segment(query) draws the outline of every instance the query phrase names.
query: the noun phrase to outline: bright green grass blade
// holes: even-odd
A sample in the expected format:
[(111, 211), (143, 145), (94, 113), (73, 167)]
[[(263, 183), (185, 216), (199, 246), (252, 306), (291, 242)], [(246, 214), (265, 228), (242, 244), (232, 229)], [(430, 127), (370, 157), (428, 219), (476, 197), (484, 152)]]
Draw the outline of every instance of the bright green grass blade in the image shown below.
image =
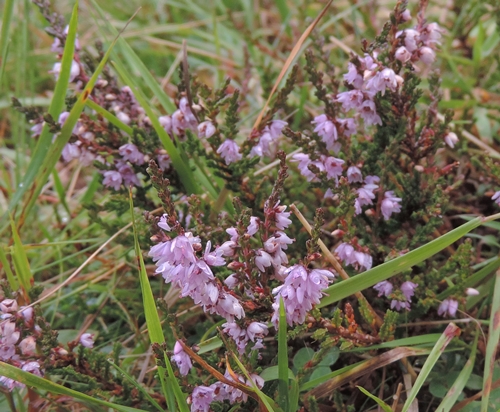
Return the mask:
[[(61, 70), (54, 90), (54, 94), (49, 107), (48, 112), (56, 122), (65, 104), (66, 93), (69, 82), (71, 66), (74, 54), (74, 45), (76, 37), (78, 10), (78, 2), (76, 2), (70, 22), (68, 33), (61, 63)], [(39, 175), (42, 167), (52, 160), (48, 155), (49, 150), (52, 145), (52, 140), (53, 136), (49, 129), (49, 125), (45, 124), (44, 125), (36, 146), (21, 185), (17, 189), (13, 196), (9, 205), (9, 211), (12, 212), (27, 191), (32, 188), (32, 184)], [(53, 168), (51, 167), (46, 176), (47, 178)], [(55, 160), (59, 159), (59, 155)]]
[(415, 398), (427, 379), (431, 371), (441, 355), (452, 339), (460, 333), (460, 329), (454, 324), (450, 323), (447, 327), (438, 341), (431, 351), (420, 372), (404, 404), (401, 412), (407, 412)]
[[(131, 69), (139, 71), (141, 79), (146, 83), (165, 110), (169, 113), (173, 113), (177, 108), (174, 104), (161, 88), (157, 81), (134, 51), (126, 41), (125, 39), (120, 38), (118, 42), (118, 49), (124, 57), (120, 57), (116, 51), (113, 55), (116, 61), (116, 64), (121, 66), (120, 68), (125, 72), (125, 68), (121, 62), (124, 60), (128, 63)], [(108, 30), (115, 36), (119, 33), (117, 31), (106, 17), (104, 13), (95, 0), (92, 0), (93, 7), (97, 12)]]
[(156, 115), (151, 107), (148, 103), (146, 98), (136, 85), (128, 73), (125, 72), (121, 66), (113, 62), (114, 67), (124, 82), (126, 84), (130, 87), (136, 98), (139, 104), (143, 107), (169, 156), (173, 166), (176, 171), (188, 194), (199, 193), (198, 185), (188, 164), (183, 161), (178, 151), (167, 132), (165, 130), (161, 125)]
[(62, 395), (69, 396), (87, 403), (103, 406), (122, 412), (146, 412), (144, 410), (120, 405), (105, 401), (99, 399), (79, 392), (75, 390), (67, 388), (61, 385), (54, 383), (47, 379), (42, 378), (0, 361), (0, 375), (4, 376), (22, 383), (30, 387), (33, 387), (40, 390)]
[(52, 175), (53, 177), (54, 183), (54, 187), (58, 195), (60, 203), (68, 214), (68, 216), (71, 216), (71, 212), (67, 203), (66, 198), (66, 192), (64, 187), (61, 181), (58, 173), (56, 169), (53, 169)]
[(484, 364), (483, 383), (483, 393), (481, 401), (481, 412), (488, 412), (488, 405), (493, 379), (493, 373), (494, 371), (497, 348), (500, 338), (500, 271), (497, 271), (496, 276), (491, 309), (490, 322), (488, 340), (486, 347), (486, 352)]
[(12, 18), (15, 0), (6, 0), (3, 6), (2, 28), (0, 36), (0, 59), (1, 57), (0, 66), (0, 87), (2, 84), (3, 74), (5, 70), (6, 62), (8, 53), (9, 45), (9, 31)]
[(129, 135), (129, 136), (133, 136), (133, 129), (121, 121), (113, 114), (96, 103), (90, 99), (87, 99), (86, 104), (87, 106), (101, 115), (112, 124)]
[(31, 288), (33, 280), (33, 275), (32, 275), (28, 259), (25, 251), (24, 246), (21, 241), (16, 225), (14, 221), (11, 216), (11, 227), (13, 239), (12, 255), (15, 271), (20, 284), (23, 290), (27, 293)]
[(481, 225), (485, 220), (485, 218), (479, 217), (468, 222), (438, 238), (406, 254), (346, 280), (333, 285), (323, 291), (328, 294), (322, 298), (321, 303), (317, 306), (320, 308), (331, 304), (352, 295), (357, 292), (361, 291), (406, 270), (432, 256), (462, 237), (467, 233)]
[[(41, 167), (37, 169), (37, 175), (32, 185), (30, 185), (30, 195), (20, 217), (21, 224), (35, 203), (47, 179), (60, 157), (65, 145), (67, 144), (72, 134), (72, 132), (85, 106), (86, 102), (92, 91), (94, 86), (108, 59), (115, 44), (117, 39), (115, 39), (101, 61), (71, 110), (70, 113), (54, 143), (50, 147), (50, 149), (45, 158)], [(68, 33), (68, 39), (66, 44), (70, 43)], [(24, 188), (26, 191), (26, 184)]]
[(406, 346), (435, 344), (442, 335), (438, 333), (433, 334), (428, 334), (406, 338), (399, 339), (382, 343), (377, 345), (373, 345), (365, 347), (361, 347), (347, 350), (343, 350), (342, 353), (346, 353), (359, 352), (369, 351), (377, 349), (384, 349), (400, 347)]
[(388, 405), (385, 402), (362, 387), (361, 386), (357, 386), (358, 389), (373, 400), (386, 412), (392, 412), (392, 408)]
[(252, 385), (252, 389), (253, 389), (268, 412), (283, 412), (283, 410), (275, 403), (273, 399), (264, 394), (257, 386), (254, 382), (249, 373), (241, 362), (236, 354), (231, 353), (235, 362), (236, 362), (241, 371), (242, 371), (247, 379)]
[(9, 285), (12, 290), (18, 290), (19, 286), (17, 279), (16, 279), (14, 274), (11, 269), (10, 265), (7, 259), (7, 256), (4, 249), (6, 246), (2, 244), (0, 244), (0, 262), (4, 268)]
[(327, 375), (325, 375), (309, 381), (300, 386), (300, 391), (306, 391), (315, 387), (333, 378), (349, 371), (366, 363), (367, 361), (363, 360), (354, 364), (344, 367), (334, 371)]
[(287, 334), (287, 327), (286, 314), (283, 299), (280, 295), (279, 319), (278, 338), (278, 370), (279, 374), (278, 387), (278, 402), (280, 406), (284, 411), (288, 411), (288, 357)]
[(163, 409), (156, 401), (146, 390), (142, 385), (137, 382), (134, 378), (121, 368), (117, 365), (113, 361), (112, 359), (107, 359), (108, 363), (118, 371), (124, 377), (139, 391), (146, 397), (155, 408), (162, 412), (163, 412)]
[[(163, 331), (157, 310), (156, 305), (147, 274), (144, 262), (140, 248), (137, 235), (135, 219), (133, 211), (133, 207), (132, 192), (130, 192), (129, 197), (132, 222), (133, 226), (135, 251), (139, 264), (139, 276), (143, 301), (144, 313), (151, 343), (161, 344), (165, 342)], [(164, 356), (164, 361), (168, 370), (166, 372), (164, 367), (158, 366), (158, 372), (164, 394), (167, 400), (168, 408), (171, 411), (175, 411), (175, 400), (181, 412), (190, 412), (186, 400), (174, 375), (168, 356)]]
[(474, 367), (477, 350), (477, 346), (478, 342), (479, 332), (476, 332), (475, 339), (472, 348), (471, 354), (468, 360), (457, 378), (446, 394), (439, 406), (437, 407), (436, 412), (449, 412), (459, 397), (468, 381)]

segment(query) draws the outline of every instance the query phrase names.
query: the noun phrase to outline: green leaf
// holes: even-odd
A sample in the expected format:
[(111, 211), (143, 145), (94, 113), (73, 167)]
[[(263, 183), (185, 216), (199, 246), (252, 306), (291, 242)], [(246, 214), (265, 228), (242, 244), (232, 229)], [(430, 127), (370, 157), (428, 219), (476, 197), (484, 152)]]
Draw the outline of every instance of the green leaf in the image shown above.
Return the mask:
[(279, 374), (278, 391), (278, 402), (281, 408), (286, 411), (288, 410), (288, 356), (287, 333), (287, 327), (286, 314), (283, 299), (280, 295), (279, 319), (278, 338), (278, 370)]
[(339, 357), (340, 353), (340, 351), (338, 347), (333, 347), (324, 355), (323, 359), (319, 362), (318, 366), (331, 366), (335, 364)]
[(104, 406), (122, 412), (147, 412), (143, 410), (125, 406), (101, 400), (95, 397), (84, 394), (72, 389), (67, 388), (61, 385), (54, 383), (47, 379), (42, 378), (0, 361), (0, 375), (4, 376), (22, 383), (26, 385), (43, 391), (72, 397), (90, 404)]
[(315, 353), (313, 349), (307, 347), (303, 347), (297, 351), (293, 359), (293, 363), (294, 367), (298, 370), (303, 369), (307, 362), (308, 362), (313, 359), (314, 353)]
[(313, 380), (321, 378), (324, 376), (328, 375), (332, 372), (329, 366), (320, 366), (318, 365), (314, 370), (309, 378), (309, 380)]
[[(133, 211), (133, 206), (132, 193), (130, 190), (129, 195), (130, 208), (134, 234), (134, 243), (136, 255), (139, 263), (139, 276), (143, 301), (144, 313), (151, 343), (156, 343), (161, 344), (165, 341), (161, 324), (157, 310), (156, 305), (147, 274), (138, 240), (135, 219)], [(176, 411), (174, 399), (182, 412), (188, 412), (189, 408), (187, 404), (186, 399), (172, 370), (169, 358), (164, 354), (164, 361), (168, 370), (158, 365), (158, 372), (162, 386), (163, 391), (167, 400), (168, 408), (171, 411)]]
[[(262, 371), (260, 375), (266, 382), (279, 379), (279, 372), (277, 364), (276, 366), (272, 366), (267, 368)], [(295, 380), (296, 378), (292, 370), (288, 369), (288, 379), (291, 380)]]
[(478, 217), (426, 244), (404, 255), (371, 269), (351, 278), (337, 283), (324, 290), (326, 294), (322, 299), (319, 308), (329, 305), (363, 290), (406, 270), (439, 252), (465, 235), (465, 234), (479, 226), (485, 221), (485, 218)]
[(392, 408), (388, 405), (382, 400), (376, 396), (372, 394), (365, 389), (360, 386), (357, 386), (358, 389), (373, 400), (386, 412), (392, 412)]
[(478, 69), (482, 59), (482, 54), (483, 46), (485, 38), (485, 31), (482, 22), (480, 21), (478, 25), (478, 29), (477, 36), (474, 42), (472, 52), (474, 64)]
[(420, 372), (402, 408), (402, 412), (407, 412), (418, 393), (426, 381), (431, 371), (446, 347), (456, 335), (459, 329), (454, 323), (450, 323), (445, 330), (431, 351)]

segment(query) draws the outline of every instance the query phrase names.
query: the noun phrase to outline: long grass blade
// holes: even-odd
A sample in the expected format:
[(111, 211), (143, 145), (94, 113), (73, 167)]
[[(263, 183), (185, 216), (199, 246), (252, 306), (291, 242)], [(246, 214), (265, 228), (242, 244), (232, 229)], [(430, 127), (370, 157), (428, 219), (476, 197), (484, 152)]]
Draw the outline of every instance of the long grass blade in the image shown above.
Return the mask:
[(483, 395), (481, 401), (481, 412), (487, 412), (489, 400), (492, 388), (493, 376), (497, 349), (500, 338), (500, 270), (497, 270), (491, 310), (489, 331), (486, 349), (483, 378)]
[[(129, 198), (132, 222), (134, 233), (134, 243), (136, 255), (138, 262), (139, 276), (143, 301), (144, 313), (151, 343), (161, 344), (165, 341), (163, 331), (157, 310), (156, 305), (147, 274), (137, 235), (136, 226), (133, 210), (132, 192), (130, 190)], [(189, 410), (186, 400), (174, 375), (168, 357), (164, 355), (164, 361), (166, 365), (166, 369), (158, 365), (158, 373), (164, 394), (167, 400), (168, 408), (171, 412), (176, 410), (175, 403), (177, 402), (180, 412), (188, 412)]]
[(361, 386), (357, 386), (358, 389), (373, 400), (386, 412), (393, 412), (391, 407), (382, 400), (376, 396), (372, 394)]
[(22, 383), (30, 387), (33, 387), (40, 390), (62, 395), (69, 396), (87, 403), (94, 405), (104, 406), (122, 412), (147, 412), (144, 410), (125, 406), (105, 401), (99, 399), (68, 388), (45, 379), (0, 361), (0, 375), (4, 376), (8, 378)]
[(439, 406), (437, 407), (436, 412), (449, 412), (459, 397), (468, 381), (473, 369), (475, 362), (477, 350), (478, 338), (480, 334), (477, 331), (473, 344), (471, 354), (468, 360), (457, 378), (446, 394)]
[(481, 225), (487, 219), (482, 217), (478, 217), (428, 243), (402, 256), (385, 263), (351, 278), (338, 283), (331, 286), (324, 291), (327, 295), (323, 297), (318, 307), (324, 307), (370, 287), (399, 273), (406, 270), (432, 256), (442, 250), (462, 237), (467, 233)]
[(402, 408), (402, 412), (407, 412), (415, 398), (427, 379), (434, 366), (445, 349), (454, 337), (460, 335), (460, 330), (454, 323), (450, 323), (447, 327), (438, 341), (431, 351), (418, 376)]
[(288, 411), (288, 357), (287, 334), (287, 329), (286, 314), (283, 300), (280, 296), (279, 318), (278, 339), (278, 368), (279, 378), (278, 383), (279, 405), (284, 411)]
[[(72, 62), (74, 56), (74, 52), (77, 28), (78, 8), (78, 2), (76, 2), (72, 14), (69, 25), (68, 33), (61, 62), (61, 68), (52, 99), (49, 107), (48, 112), (53, 119), (57, 120), (64, 106), (65, 102), (66, 92), (68, 87)], [(49, 125), (45, 123), (22, 182), (17, 189), (12, 198), (9, 204), (9, 212), (13, 211), (27, 191), (32, 188), (33, 183), (40, 174), (40, 170), (52, 160), (47, 154), (51, 148), (53, 136), (49, 129)], [(47, 172), (50, 173), (53, 167)]]
[(28, 299), (28, 292), (31, 288), (33, 281), (33, 276), (31, 271), (29, 262), (23, 245), (18, 232), (14, 221), (11, 216), (11, 227), (13, 239), (12, 256), (13, 261), (16, 275), (18, 280), (21, 287), (25, 293), (25, 298)]
[(0, 59), (1, 57), (0, 66), (0, 87), (2, 83), (3, 75), (5, 70), (6, 62), (8, 54), (9, 46), (9, 34), (10, 26), (12, 18), (15, 0), (6, 0), (3, 6), (2, 28), (0, 36)]

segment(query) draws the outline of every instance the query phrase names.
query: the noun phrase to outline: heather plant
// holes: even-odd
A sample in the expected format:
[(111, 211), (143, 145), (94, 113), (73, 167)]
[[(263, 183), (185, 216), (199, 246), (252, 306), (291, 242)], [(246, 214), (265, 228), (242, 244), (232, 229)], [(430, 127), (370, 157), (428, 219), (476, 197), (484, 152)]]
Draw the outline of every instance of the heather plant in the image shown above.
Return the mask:
[[(146, 5), (144, 12), (93, 2), (74, 6), (68, 19), (46, 0), (20, 4), (5, 2), (0, 43), (2, 96), (12, 98), (4, 125), (2, 201), (0, 364), (0, 385), (5, 410), (83, 409), (212, 411), (249, 410), (275, 411), (320, 410), (496, 410), (500, 398), (498, 357), (500, 297), (498, 226), (500, 190), (496, 88), (498, 77), (498, 5), (456, 1), (438, 14), (439, 3), (397, 1), (391, 8), (367, 4), (323, 4), (279, 1), (267, 8), (247, 2), (222, 2), (212, 7), (198, 2)], [(28, 67), (29, 24), (46, 31), (44, 62)], [(28, 94), (28, 71), (41, 79)], [(178, 49), (159, 56), (155, 46)]]

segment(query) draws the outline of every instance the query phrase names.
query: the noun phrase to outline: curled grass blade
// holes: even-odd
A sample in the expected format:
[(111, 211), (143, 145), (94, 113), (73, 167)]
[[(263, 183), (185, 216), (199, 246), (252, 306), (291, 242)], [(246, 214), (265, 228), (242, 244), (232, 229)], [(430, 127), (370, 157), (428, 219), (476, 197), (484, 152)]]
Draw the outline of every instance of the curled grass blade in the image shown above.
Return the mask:
[(69, 396), (92, 405), (104, 406), (122, 412), (146, 412), (144, 410), (116, 404), (114, 403), (101, 400), (95, 397), (90, 396), (68, 388), (45, 379), (0, 361), (0, 375), (4, 376), (22, 383), (29, 387), (33, 387), (40, 390), (61, 395)]
[(500, 269), (496, 273), (496, 275), (491, 310), (489, 332), (485, 358), (483, 378), (483, 395), (481, 401), (481, 412), (487, 412), (489, 399), (492, 388), (493, 377), (497, 348), (500, 338)]
[[(133, 210), (132, 192), (130, 190), (129, 195), (130, 208), (134, 237), (134, 244), (138, 265), (140, 283), (143, 300), (143, 307), (149, 336), (151, 343), (161, 344), (165, 342), (163, 331), (157, 310), (155, 300), (152, 292), (138, 240), (135, 220)], [(177, 402), (180, 412), (189, 412), (186, 400), (174, 375), (168, 357), (164, 353), (164, 361), (166, 365), (166, 370), (162, 366), (158, 366), (158, 372), (163, 392), (166, 398), (169, 411), (176, 411), (175, 403)]]
[(431, 351), (420, 372), (402, 408), (402, 412), (407, 412), (415, 398), (427, 379), (434, 366), (445, 349), (454, 337), (460, 335), (460, 330), (454, 323), (450, 323), (445, 330), (440, 338)]
[(478, 217), (428, 243), (404, 255), (362, 273), (356, 276), (333, 285), (323, 291), (328, 295), (323, 297), (318, 307), (324, 307), (370, 287), (399, 273), (412, 267), (437, 253), (453, 243), (462, 237), (467, 233), (481, 225), (482, 223), (499, 217), (497, 214), (488, 218)]
[(435, 411), (439, 412), (449, 412), (459, 397), (468, 381), (474, 367), (477, 350), (478, 338), (480, 334), (477, 331), (472, 347), (471, 355), (457, 378), (453, 384), (450, 388), (440, 404)]

